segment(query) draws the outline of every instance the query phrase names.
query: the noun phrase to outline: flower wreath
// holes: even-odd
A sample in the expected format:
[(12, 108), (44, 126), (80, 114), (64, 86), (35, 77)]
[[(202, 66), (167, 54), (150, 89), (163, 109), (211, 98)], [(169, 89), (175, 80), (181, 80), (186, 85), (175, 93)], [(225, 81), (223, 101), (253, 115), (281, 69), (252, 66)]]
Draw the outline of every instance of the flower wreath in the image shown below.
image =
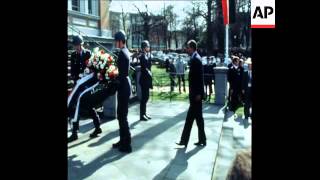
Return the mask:
[(95, 47), (90, 58), (85, 62), (87, 67), (85, 71), (85, 73), (96, 72), (97, 76), (97, 78), (101, 81), (107, 80), (111, 80), (115, 79), (118, 75), (118, 69), (116, 65), (116, 59), (111, 55), (107, 53), (103, 50), (99, 50), (98, 46), (96, 49)]

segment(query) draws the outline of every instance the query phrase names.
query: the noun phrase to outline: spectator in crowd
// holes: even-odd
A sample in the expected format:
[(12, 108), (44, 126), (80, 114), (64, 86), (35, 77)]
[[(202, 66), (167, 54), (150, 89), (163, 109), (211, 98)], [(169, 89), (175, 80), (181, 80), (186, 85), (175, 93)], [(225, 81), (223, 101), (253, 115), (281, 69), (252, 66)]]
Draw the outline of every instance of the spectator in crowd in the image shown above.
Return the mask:
[(245, 67), (246, 67), (243, 75), (242, 86), (242, 92), (244, 95), (244, 111), (245, 119), (248, 119), (251, 115), (250, 111), (252, 99), (251, 91), (252, 83), (252, 65), (251, 58), (248, 58), (245, 62)]
[(165, 62), (165, 66), (166, 72), (169, 72), (170, 61), (169, 58), (166, 58)]
[(185, 65), (182, 59), (180, 54), (179, 54), (176, 64), (177, 77), (178, 79), (179, 92), (181, 95), (181, 80), (183, 84), (183, 91), (186, 92), (185, 87), (185, 80), (184, 76), (185, 72)]
[[(204, 99), (209, 101), (210, 103), (210, 99), (212, 92), (212, 82), (213, 78), (212, 80), (213, 69), (211, 60), (208, 56), (207, 59), (206, 65), (205, 63), (203, 66), (203, 70), (204, 86)], [(208, 91), (209, 88), (209, 93)]]
[(174, 65), (174, 59), (170, 59), (169, 70), (170, 84), (171, 90), (169, 91), (173, 92), (174, 91), (175, 81), (176, 73), (176, 69)]
[[(217, 65), (216, 64), (212, 62), (212, 59), (208, 57), (207, 59), (207, 63), (205, 64), (203, 68), (204, 70), (204, 77), (205, 93), (205, 101), (206, 99), (209, 103), (210, 102), (212, 91), (213, 93), (212, 88), (212, 84), (214, 77), (214, 72), (213, 68)], [(208, 91), (209, 88), (209, 93)]]

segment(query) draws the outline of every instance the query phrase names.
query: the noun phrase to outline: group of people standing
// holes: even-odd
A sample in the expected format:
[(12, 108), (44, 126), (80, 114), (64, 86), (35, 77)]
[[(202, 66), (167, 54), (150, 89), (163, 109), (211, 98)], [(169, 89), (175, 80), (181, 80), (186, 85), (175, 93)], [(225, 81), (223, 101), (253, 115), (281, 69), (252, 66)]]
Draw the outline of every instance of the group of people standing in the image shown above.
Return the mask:
[[(71, 74), (72, 80), (76, 82), (76, 84), (68, 98), (68, 117), (72, 123), (72, 134), (68, 138), (68, 143), (78, 139), (77, 133), (79, 129), (80, 111), (84, 109), (90, 111), (89, 117), (93, 119), (93, 123), (96, 129), (90, 134), (90, 138), (97, 137), (102, 131), (100, 127), (100, 119), (94, 106), (84, 103), (85, 99), (90, 99), (93, 95), (92, 90), (102, 82), (97, 79), (97, 72), (93, 71), (88, 75), (82, 77), (82, 74), (86, 66), (85, 62), (91, 57), (91, 52), (83, 47), (83, 38), (79, 35), (73, 37), (73, 43), (75, 50), (71, 56)], [(113, 148), (118, 148), (120, 152), (130, 153), (132, 151), (131, 142), (131, 135), (129, 129), (127, 118), (128, 114), (128, 105), (131, 92), (131, 82), (129, 76), (129, 68), (130, 66), (129, 61), (130, 57), (129, 52), (126, 46), (126, 34), (122, 31), (118, 31), (114, 37), (115, 47), (119, 49), (117, 64), (118, 68), (118, 75), (116, 78), (117, 85), (116, 87), (118, 103), (117, 106), (117, 117), (119, 124), (120, 141), (114, 144), (113, 143)], [(96, 101), (102, 101), (112, 94), (107, 91), (102, 97)], [(85, 104), (81, 110), (80, 109), (80, 104)]]
[[(201, 146), (206, 146), (206, 137), (204, 127), (204, 122), (202, 110), (202, 102), (206, 99), (207, 89), (209, 85), (209, 101), (212, 90), (212, 83), (214, 79), (213, 69), (215, 65), (210, 58), (204, 67), (200, 56), (197, 52), (197, 42), (191, 39), (187, 44), (187, 51), (191, 58), (189, 62), (190, 69), (188, 77), (189, 85), (189, 100), (190, 104), (180, 141), (177, 145), (187, 146), (189, 141), (192, 125), (195, 119), (198, 127), (198, 141), (194, 145)], [(131, 82), (129, 77), (130, 61), (130, 57), (129, 52), (126, 46), (126, 34), (122, 31), (118, 31), (114, 37), (115, 47), (120, 50), (118, 54), (117, 63), (119, 73), (116, 79), (118, 83), (116, 87), (118, 103), (117, 104), (117, 117), (119, 125), (119, 131), (120, 139), (117, 143), (113, 144), (113, 148), (117, 148), (121, 152), (129, 153), (132, 152), (131, 141), (131, 135), (128, 124), (128, 118), (129, 98), (131, 94)], [(85, 68), (85, 61), (91, 57), (91, 52), (83, 48), (83, 40), (81, 36), (74, 36), (73, 43), (76, 51), (71, 55), (71, 77), (77, 83), (68, 99), (68, 116), (72, 124), (72, 134), (68, 138), (68, 143), (78, 139), (77, 133), (79, 129), (79, 105), (83, 100), (85, 94), (90, 97), (92, 91), (100, 82), (97, 78), (94, 71), (84, 77), (80, 77)], [(245, 71), (244, 65), (240, 65), (240, 58), (234, 57), (232, 63), (229, 65), (228, 78), (230, 85), (229, 110), (235, 111), (241, 102), (239, 98), (244, 94), (245, 104), (245, 114), (247, 118), (250, 114), (249, 109), (251, 106), (251, 81), (252, 77), (251, 68), (251, 60), (249, 59), (244, 63), (248, 65), (248, 70)], [(152, 81), (150, 45), (146, 39), (141, 45), (142, 52), (138, 56), (141, 68), (141, 74), (138, 80), (141, 87), (140, 112), (140, 121), (149, 121), (151, 118), (147, 113), (147, 104), (149, 97), (149, 91), (153, 88)], [(89, 112), (90, 119), (92, 117), (95, 130), (90, 135), (91, 138), (96, 137), (102, 132), (100, 125), (100, 119), (93, 105), (84, 108)], [(183, 91), (186, 91), (184, 78), (186, 67), (180, 56), (178, 59), (174, 68), (179, 81), (183, 83)], [(180, 82), (179, 84), (179, 90), (181, 94)]]
[(175, 63), (174, 60), (175, 59), (171, 59), (168, 65), (167, 72), (169, 73), (170, 83), (170, 91), (173, 92), (175, 87), (177, 83), (176, 82), (176, 77), (178, 80), (179, 92), (181, 95), (181, 83), (183, 87), (183, 92), (186, 92), (185, 83), (185, 72), (187, 68), (186, 65), (182, 59), (181, 55), (179, 54), (177, 59)]
[(241, 58), (238, 56), (232, 56), (232, 61), (233, 62), (228, 65), (228, 76), (229, 88), (228, 107), (230, 111), (235, 112), (240, 106), (244, 105), (244, 111), (245, 119), (247, 119), (252, 116), (251, 115), (250, 111), (252, 99), (252, 65), (251, 58), (247, 58), (245, 61)]
[[(78, 139), (77, 133), (79, 129), (80, 112), (79, 103), (84, 104), (84, 97), (89, 98), (92, 96), (92, 90), (101, 82), (97, 78), (95, 70), (83, 77), (82, 72), (86, 69), (85, 61), (91, 57), (91, 52), (83, 47), (83, 39), (80, 35), (73, 38), (73, 43), (75, 50), (71, 57), (71, 77), (76, 83), (76, 84), (68, 98), (68, 117), (72, 124), (72, 133), (68, 138), (68, 142), (72, 142)], [(131, 83), (128, 76), (130, 67), (129, 60), (129, 52), (126, 46), (126, 34), (122, 31), (120, 31), (115, 34), (115, 47), (120, 49), (117, 60), (118, 71), (119, 73), (116, 79), (118, 83), (116, 87), (118, 101), (117, 110), (117, 117), (119, 125), (119, 130), (120, 140), (112, 145), (113, 148), (117, 148), (121, 152), (129, 153), (132, 152), (131, 141), (131, 136), (128, 124), (128, 105), (131, 92)], [(205, 146), (206, 144), (206, 136), (204, 130), (204, 122), (202, 114), (202, 101), (204, 97), (204, 90), (203, 67), (201, 62), (201, 58), (197, 52), (197, 44), (194, 40), (190, 40), (187, 45), (187, 51), (191, 57), (190, 64), (190, 69), (188, 78), (189, 82), (189, 95), (190, 105), (185, 124), (179, 145), (187, 146), (192, 126), (194, 119), (197, 122), (199, 135), (199, 141), (194, 145)], [(151, 59), (150, 52), (150, 45), (148, 41), (143, 41), (141, 45), (142, 52), (139, 57), (141, 68), (141, 75), (139, 79), (142, 94), (140, 102), (140, 121), (146, 121), (152, 118), (146, 114), (146, 105), (149, 98), (149, 91), (152, 87)], [(90, 138), (97, 137), (102, 131), (100, 127), (100, 119), (94, 106), (89, 105), (85, 108), (89, 113), (89, 118), (92, 118), (95, 129), (90, 135)], [(108, 96), (102, 96), (104, 97), (98, 101), (104, 100)], [(182, 67), (183, 71), (180, 75), (184, 75), (184, 67)]]

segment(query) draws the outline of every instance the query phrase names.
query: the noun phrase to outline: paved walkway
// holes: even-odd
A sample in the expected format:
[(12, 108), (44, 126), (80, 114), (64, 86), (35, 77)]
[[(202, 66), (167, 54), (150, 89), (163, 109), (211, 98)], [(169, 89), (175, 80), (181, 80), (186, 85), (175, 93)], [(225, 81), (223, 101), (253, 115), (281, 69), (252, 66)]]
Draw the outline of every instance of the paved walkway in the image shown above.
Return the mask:
[(131, 130), (133, 152), (129, 154), (120, 153), (116, 149), (112, 149), (112, 143), (119, 141), (118, 132), (118, 124), (117, 120), (108, 121), (101, 125), (103, 132), (99, 137), (93, 139), (89, 139), (89, 133), (91, 133), (93, 125), (90, 120), (81, 121), (79, 139), (72, 143), (68, 144), (68, 172), (69, 180), (80, 180), (84, 179), (101, 180), (111, 179), (122, 180), (165, 180), (176, 179), (191, 180), (195, 179), (210, 180), (212, 176), (215, 157), (217, 153), (218, 144), (224, 115), (220, 107), (213, 105), (203, 105), (203, 112), (205, 123), (205, 129), (207, 137), (207, 146), (203, 148), (194, 146), (193, 143), (198, 141), (196, 123), (193, 124), (189, 146), (185, 149), (177, 149), (175, 142), (179, 141), (181, 135), (189, 103), (180, 101), (173, 102), (165, 101), (153, 101), (148, 104), (148, 111), (153, 119), (146, 122), (139, 121), (139, 104), (131, 106), (129, 110), (129, 123)]
[(213, 175), (212, 180), (225, 180), (238, 150), (246, 148), (251, 148), (252, 134), (252, 126), (250, 121), (245, 120), (241, 117), (234, 118), (236, 117), (231, 112), (227, 112), (226, 120), (223, 124), (222, 135), (218, 152), (214, 169), (215, 169)]

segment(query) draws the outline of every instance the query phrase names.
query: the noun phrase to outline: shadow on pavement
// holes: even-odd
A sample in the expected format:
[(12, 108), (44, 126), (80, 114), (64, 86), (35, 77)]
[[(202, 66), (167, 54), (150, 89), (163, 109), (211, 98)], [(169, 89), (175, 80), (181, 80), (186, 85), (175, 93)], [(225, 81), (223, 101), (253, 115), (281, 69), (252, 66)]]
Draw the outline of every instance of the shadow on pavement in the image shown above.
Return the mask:
[[(88, 147), (93, 147), (98, 146), (110, 140), (119, 136), (119, 130), (115, 130), (100, 138), (97, 142), (89, 144)], [(137, 121), (133, 123), (132, 123), (129, 128), (132, 129), (134, 129), (134, 125), (135, 126), (142, 121)]]
[[(120, 153), (117, 149), (110, 149), (87, 164), (79, 163), (79, 161), (74, 161), (74, 158), (68, 157), (68, 173), (72, 179), (84, 179), (90, 176), (99, 169), (105, 165), (116, 161), (129, 154)], [(134, 152), (142, 148), (147, 143), (166, 131), (168, 129), (172, 127), (178, 123), (185, 120), (188, 108), (186, 110), (180, 113), (173, 117), (171, 117), (152, 127), (132, 137), (132, 142), (133, 152)], [(178, 150), (175, 159), (168, 164), (169, 167), (171, 163), (178, 161), (179, 158), (182, 158), (183, 168), (177, 170), (177, 172), (181, 173), (188, 167), (187, 159), (200, 150), (202, 148), (196, 148), (191, 151), (185, 154), (185, 150)], [(98, 146), (118, 136), (118, 129), (111, 132), (101, 138), (97, 142), (87, 145), (90, 147)], [(203, 112), (210, 113), (218, 113), (221, 107), (217, 106), (205, 105), (202, 107), (207, 108)], [(140, 122), (138, 120), (129, 126), (132, 128)], [(182, 129), (177, 131), (178, 134), (182, 132)], [(162, 175), (160, 171), (159, 176), (163, 175), (165, 168), (162, 173)], [(173, 142), (167, 142), (170, 143), (175, 143)]]
[[(74, 179), (84, 179), (92, 175), (96, 171), (105, 165), (113, 162), (118, 160), (127, 155), (128, 154), (121, 153), (116, 149), (111, 149), (92, 161), (85, 165), (81, 164), (77, 161), (73, 161), (73, 158), (68, 158), (68, 174), (76, 174)], [(169, 128), (173, 126), (181, 121), (185, 120), (186, 115), (186, 111), (185, 111), (175, 116), (160, 123), (132, 137), (132, 143), (133, 151), (136, 151), (144, 146), (145, 144), (164, 132)], [(88, 145), (93, 146), (101, 144), (107, 141), (113, 137), (118, 136), (118, 130), (117, 130), (110, 133), (102, 138), (96, 143)], [(148, 138), (144, 137), (148, 136)]]
[(204, 104), (203, 102), (203, 113), (211, 113), (216, 114), (220, 112), (218, 111), (221, 111), (223, 107), (224, 106), (220, 106), (212, 104)]
[(175, 167), (174, 172), (170, 178), (171, 179), (177, 179), (178, 176), (187, 169), (188, 165), (188, 159), (204, 147), (196, 147), (187, 153), (186, 152), (186, 148), (178, 149), (175, 156), (166, 167), (153, 178), (153, 180), (161, 180), (165, 179), (168, 173), (170, 168), (173, 164), (175, 164), (179, 165)]
[(69, 149), (76, 147), (89, 141), (93, 139), (94, 138), (89, 138), (85, 140), (78, 143), (74, 144), (70, 146), (68, 146), (68, 150)]

